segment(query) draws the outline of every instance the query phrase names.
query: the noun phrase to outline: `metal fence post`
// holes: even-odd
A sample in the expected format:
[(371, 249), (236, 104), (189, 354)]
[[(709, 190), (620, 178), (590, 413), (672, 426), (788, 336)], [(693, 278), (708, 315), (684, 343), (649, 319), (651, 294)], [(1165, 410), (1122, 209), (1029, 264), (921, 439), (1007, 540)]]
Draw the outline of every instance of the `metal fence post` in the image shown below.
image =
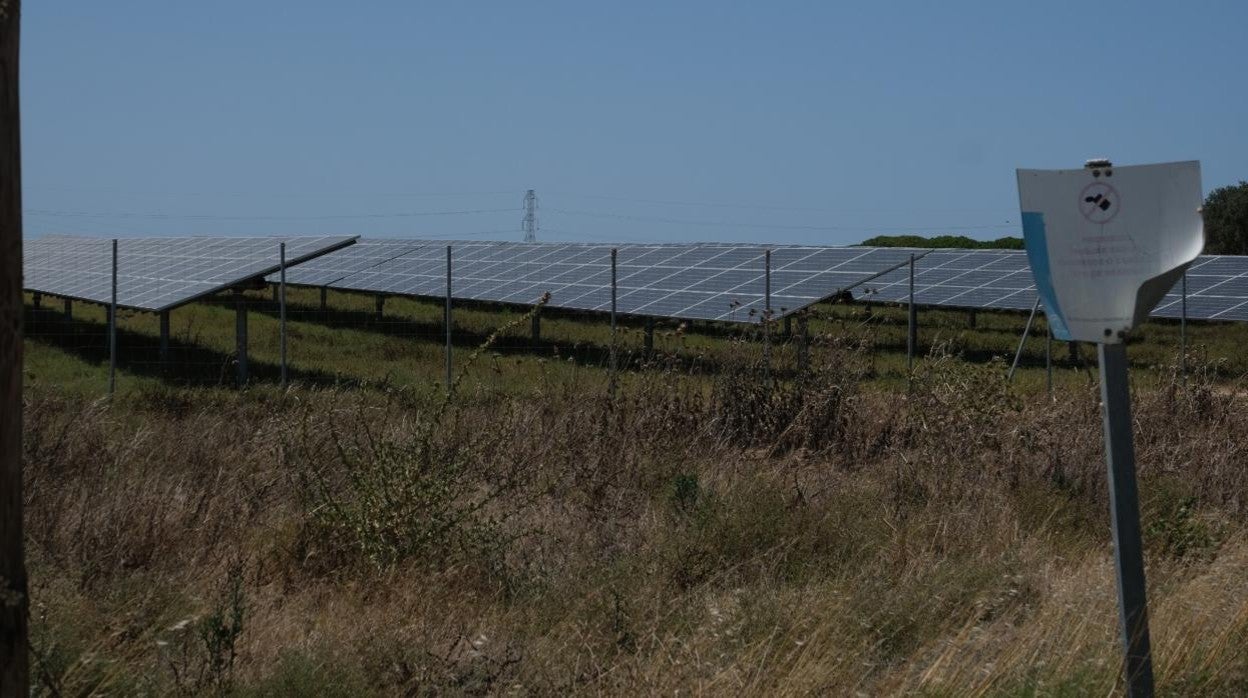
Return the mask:
[(280, 357), (281, 387), (285, 390), (288, 380), (287, 353), (286, 298), (286, 243), (282, 241), (279, 245), (280, 279), (279, 286), (279, 323)]
[(445, 378), (446, 388), (449, 394), (453, 386), (452, 367), (452, 245), (446, 245), (446, 284), (445, 307)]
[(610, 294), (611, 304), (610, 368), (609, 387), (609, 395), (611, 399), (615, 399), (617, 387), (617, 252), (617, 248), (611, 248), (611, 290)]
[(109, 352), (110, 360), (108, 392), (111, 397), (115, 391), (115, 379), (117, 360), (117, 348), (118, 264), (118, 239), (113, 239), (111, 243), (111, 299), (109, 309)]
[(1124, 653), (1124, 665), (1129, 697), (1153, 696), (1153, 681), (1146, 597), (1145, 576), (1138, 505), (1126, 347), (1120, 344), (1098, 344), (1111, 519), (1117, 578), (1121, 637)]
[(249, 377), (248, 354), (248, 321), (246, 299), (244, 291), (240, 288), (234, 288), (236, 320), (237, 380), (239, 389), (245, 386)]
[(1186, 386), (1187, 365), (1187, 339), (1186, 335), (1187, 315), (1187, 275), (1185, 270), (1182, 276), (1181, 315), (1180, 333), (1181, 337), (1181, 356), (1180, 360), (1181, 374), (1181, 382), (1184, 387)]
[(912, 374), (917, 342), (917, 308), (915, 304), (915, 255), (911, 253), (909, 263), (908, 331), (907, 344), (907, 372)]
[(767, 249), (764, 255), (764, 304), (762, 320), (763, 330), (763, 345), (764, 380), (769, 386), (771, 379), (771, 326), (771, 250)]

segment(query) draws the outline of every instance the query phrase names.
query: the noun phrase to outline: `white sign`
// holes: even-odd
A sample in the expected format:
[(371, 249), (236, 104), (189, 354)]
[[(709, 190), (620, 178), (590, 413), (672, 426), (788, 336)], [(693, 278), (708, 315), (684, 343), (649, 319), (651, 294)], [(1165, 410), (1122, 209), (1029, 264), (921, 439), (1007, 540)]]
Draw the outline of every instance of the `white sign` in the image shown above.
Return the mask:
[(1039, 294), (1055, 338), (1065, 340), (1116, 343), (1150, 312), (1204, 248), (1204, 231), (1199, 209), (1203, 200), (1198, 161), (1121, 167), (1107, 166), (1068, 170), (1017, 170), (1026, 251)]

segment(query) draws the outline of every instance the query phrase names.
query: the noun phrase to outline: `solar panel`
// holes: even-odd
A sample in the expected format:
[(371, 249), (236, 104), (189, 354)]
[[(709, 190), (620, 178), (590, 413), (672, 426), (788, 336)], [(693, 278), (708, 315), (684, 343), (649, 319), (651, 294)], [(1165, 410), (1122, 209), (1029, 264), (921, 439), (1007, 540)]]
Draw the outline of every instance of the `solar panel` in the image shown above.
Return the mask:
[[(279, 242), (286, 242), (288, 267), (354, 243), (354, 236), (248, 238), (206, 237), (156, 238), (127, 238), (118, 241), (118, 306), (149, 311), (163, 311), (256, 277), (265, 275), (279, 269)], [(106, 239), (62, 236), (48, 236), (23, 241), (24, 288), (31, 291), (101, 303), (109, 303), (111, 299), (112, 269), (111, 241)]]
[[(617, 309), (621, 314), (759, 323), (765, 307), (765, 253), (771, 249), (771, 308), (776, 319), (835, 295), (908, 260), (914, 250), (891, 248), (854, 248), (707, 244), (617, 245)], [(453, 298), (529, 305), (550, 292), (550, 307), (607, 312), (610, 308), (610, 245), (565, 243), (453, 242)], [(445, 242), (361, 240), (357, 245), (287, 273), (289, 283), (389, 294), (441, 297), (446, 291)]]
[[(917, 261), (915, 267), (915, 301), (918, 305), (956, 308), (1030, 310), (1036, 298), (1031, 272), (1025, 252), (1014, 250), (935, 250)], [(1191, 319), (1248, 321), (1248, 257), (1203, 255), (1188, 270), (1187, 317)], [(905, 303), (909, 296), (909, 268), (900, 268), (857, 288), (858, 299)], [(1181, 285), (1176, 284), (1151, 314), (1156, 317), (1179, 318), (1182, 313)]]

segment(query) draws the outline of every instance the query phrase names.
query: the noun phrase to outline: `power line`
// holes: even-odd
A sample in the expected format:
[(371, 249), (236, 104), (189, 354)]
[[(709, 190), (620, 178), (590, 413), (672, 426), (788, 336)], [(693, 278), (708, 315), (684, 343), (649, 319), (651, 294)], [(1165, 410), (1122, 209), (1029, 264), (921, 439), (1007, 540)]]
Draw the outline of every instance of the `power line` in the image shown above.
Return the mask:
[(781, 230), (827, 231), (890, 232), (916, 232), (946, 230), (948, 231), (998, 229), (1005, 227), (1010, 223), (987, 225), (925, 226), (912, 227), (900, 226), (845, 226), (799, 225), (730, 222), (629, 215), (625, 214), (554, 208), (547, 207), (547, 211), (569, 215), (642, 222), (650, 222), (681, 225)]

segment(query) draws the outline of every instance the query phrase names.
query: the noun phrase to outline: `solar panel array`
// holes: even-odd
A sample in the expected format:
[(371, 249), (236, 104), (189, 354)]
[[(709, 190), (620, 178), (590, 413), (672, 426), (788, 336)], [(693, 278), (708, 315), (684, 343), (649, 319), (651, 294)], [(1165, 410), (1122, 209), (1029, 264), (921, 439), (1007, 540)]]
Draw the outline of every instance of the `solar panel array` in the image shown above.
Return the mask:
[[(705, 244), (673, 244), (665, 245), (617, 245), (617, 309), (621, 314), (741, 322), (760, 322), (765, 308), (765, 253), (771, 249), (771, 316), (778, 318), (847, 290), (925, 251), (891, 248), (855, 248)], [(610, 246), (589, 244), (482, 242), (453, 242), (452, 298), (529, 305), (550, 292), (550, 307), (607, 312), (610, 308)], [(287, 272), (288, 283), (389, 294), (441, 297), (446, 293), (446, 242), (364, 240), (353, 246)]]
[[(917, 305), (980, 309), (1030, 310), (1037, 298), (1026, 252), (1013, 250), (935, 250), (918, 260), (915, 266), (915, 301)], [(1187, 271), (1187, 317), (1192, 319), (1248, 321), (1248, 257), (1203, 255)], [(909, 295), (909, 270), (904, 268), (884, 275), (858, 288), (859, 299), (892, 302), (907, 302)], [(1176, 284), (1152, 313), (1156, 317), (1179, 318), (1182, 313), (1181, 286)]]
[[(163, 311), (279, 269), (279, 243), (286, 242), (288, 267), (352, 244), (355, 236), (249, 238), (207, 237), (153, 238), (131, 238), (118, 240), (118, 306), (139, 310)], [(111, 241), (106, 239), (63, 236), (48, 236), (23, 241), (24, 289), (75, 299), (104, 303), (111, 301), (112, 269)]]

